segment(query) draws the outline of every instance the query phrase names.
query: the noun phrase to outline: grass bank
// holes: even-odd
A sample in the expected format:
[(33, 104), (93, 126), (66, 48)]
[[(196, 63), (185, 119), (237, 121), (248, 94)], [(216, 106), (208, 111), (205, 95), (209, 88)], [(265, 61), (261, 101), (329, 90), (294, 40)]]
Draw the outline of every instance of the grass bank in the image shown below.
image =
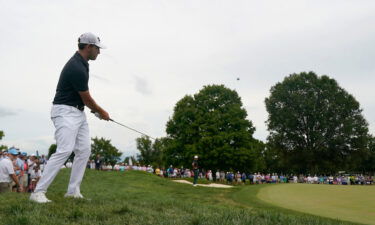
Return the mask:
[(8, 193), (0, 195), (0, 224), (23, 224), (32, 225), (51, 224), (55, 225), (64, 224), (91, 224), (106, 224), (110, 225), (125, 224), (135, 225), (142, 224), (158, 224), (169, 225), (182, 224), (201, 225), (236, 224), (240, 225), (251, 224), (261, 225), (266, 224), (325, 224), (351, 224), (345, 222), (281, 210), (271, 206), (267, 207), (251, 196), (255, 196), (258, 191), (258, 187), (240, 186), (230, 189), (208, 188), (176, 183), (153, 175), (138, 171), (132, 171), (123, 173), (117, 172), (87, 171), (81, 189), (83, 195), (92, 201), (63, 198), (69, 179), (70, 170), (63, 169), (52, 184), (47, 195), (54, 202), (46, 204), (37, 204), (28, 201), (29, 194)]

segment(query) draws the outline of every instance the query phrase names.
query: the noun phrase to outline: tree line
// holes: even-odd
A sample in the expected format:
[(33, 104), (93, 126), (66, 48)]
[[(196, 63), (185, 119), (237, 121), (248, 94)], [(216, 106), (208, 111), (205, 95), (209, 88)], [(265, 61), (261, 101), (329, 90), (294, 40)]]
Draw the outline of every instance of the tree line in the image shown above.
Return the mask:
[[(194, 155), (198, 155), (201, 168), (214, 170), (256, 172), (301, 173), (322, 174), (334, 174), (341, 171), (364, 173), (375, 173), (375, 138), (369, 133), (368, 124), (362, 114), (359, 102), (333, 79), (325, 75), (319, 76), (313, 72), (304, 72), (297, 74), (291, 74), (271, 87), (269, 96), (264, 100), (268, 116), (266, 123), (269, 133), (266, 142), (253, 138), (255, 128), (246, 110), (238, 93), (222, 85), (206, 85), (195, 95), (187, 95), (177, 102), (172, 115), (166, 125), (167, 137), (156, 138), (155, 142), (144, 136), (136, 139), (137, 147), (139, 154), (135, 157), (124, 158), (126, 163), (130, 158), (134, 163), (138, 162), (142, 164), (165, 168), (171, 165), (179, 167), (190, 167)], [(99, 154), (104, 162), (112, 165), (121, 160), (121, 152), (111, 144), (111, 140), (94, 137), (92, 141), (92, 159)], [(56, 151), (56, 145), (51, 145), (49, 155)], [(0, 130), (0, 140), (5, 134)], [(7, 148), (3, 144), (0, 148)]]
[(137, 146), (140, 152), (138, 160), (157, 166), (165, 167), (169, 165), (190, 167), (193, 156), (199, 155), (202, 168), (215, 170), (257, 172), (332, 174), (342, 171), (364, 173), (373, 173), (375, 169), (375, 138), (369, 133), (367, 120), (363, 117), (359, 102), (333, 79), (325, 75), (319, 76), (313, 72), (304, 72), (297, 74), (291, 74), (270, 88), (270, 95), (264, 100), (268, 116), (266, 123), (269, 133), (266, 142), (255, 139), (253, 135), (255, 128), (250, 120), (238, 94), (235, 90), (231, 90), (222, 85), (208, 85), (192, 96), (187, 95), (175, 104), (173, 115), (166, 124), (167, 136), (156, 140), (154, 143), (146, 137), (137, 138)]

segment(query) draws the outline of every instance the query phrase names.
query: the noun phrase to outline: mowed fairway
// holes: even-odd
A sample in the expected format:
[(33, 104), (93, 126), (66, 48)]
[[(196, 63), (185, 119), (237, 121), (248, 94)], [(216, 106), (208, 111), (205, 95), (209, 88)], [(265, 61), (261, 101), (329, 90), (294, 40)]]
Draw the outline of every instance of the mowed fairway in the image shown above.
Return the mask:
[(270, 185), (261, 189), (260, 190), (257, 195), (258, 198), (268, 203), (281, 207), (311, 214), (343, 220), (368, 224), (375, 224), (375, 186), (357, 186), (329, 185), (299, 184), (283, 184), (279, 185)]

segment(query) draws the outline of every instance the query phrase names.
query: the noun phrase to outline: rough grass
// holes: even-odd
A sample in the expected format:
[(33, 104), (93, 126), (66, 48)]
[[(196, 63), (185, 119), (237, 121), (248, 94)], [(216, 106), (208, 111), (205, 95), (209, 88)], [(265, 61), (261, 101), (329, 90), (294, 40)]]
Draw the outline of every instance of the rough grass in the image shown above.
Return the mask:
[(345, 222), (283, 210), (276, 207), (266, 206), (254, 197), (258, 191), (259, 187), (240, 186), (230, 189), (224, 189), (200, 187), (194, 187), (190, 185), (176, 183), (153, 175), (138, 171), (120, 172), (87, 171), (83, 182), (81, 186), (82, 194), (90, 200), (67, 199), (63, 197), (67, 187), (70, 171), (67, 169), (63, 169), (52, 184), (47, 195), (54, 202), (46, 204), (38, 204), (28, 201), (29, 194), (8, 193), (0, 195), (0, 224), (23, 224), (32, 225), (51, 224), (55, 225), (62, 224), (106, 224), (110, 225), (125, 224), (135, 225), (142, 224), (161, 224), (166, 225), (185, 224), (198, 225), (239, 224), (254, 224), (258, 225), (265, 224), (350, 224)]

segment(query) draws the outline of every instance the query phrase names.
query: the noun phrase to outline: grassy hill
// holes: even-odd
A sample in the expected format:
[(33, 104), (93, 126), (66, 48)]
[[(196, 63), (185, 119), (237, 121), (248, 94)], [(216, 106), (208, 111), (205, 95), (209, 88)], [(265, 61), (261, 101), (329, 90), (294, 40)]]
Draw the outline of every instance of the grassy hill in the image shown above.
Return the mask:
[(67, 188), (70, 170), (64, 169), (59, 174), (51, 186), (47, 195), (54, 203), (38, 204), (28, 201), (28, 194), (9, 193), (0, 195), (0, 224), (33, 224), (37, 225), (46, 224), (56, 225), (61, 224), (106, 224), (110, 225), (125, 224), (135, 225), (140, 224), (161, 224), (165, 225), (186, 224), (196, 225), (201, 224), (239, 224), (273, 224), (352, 224), (350, 223), (305, 214), (276, 207), (260, 201), (256, 196), (261, 186), (241, 186), (230, 189), (225, 189), (198, 187), (178, 183), (139, 171), (132, 171), (123, 173), (117, 172), (87, 171), (81, 187), (82, 194), (91, 200), (66, 199), (63, 197)]

